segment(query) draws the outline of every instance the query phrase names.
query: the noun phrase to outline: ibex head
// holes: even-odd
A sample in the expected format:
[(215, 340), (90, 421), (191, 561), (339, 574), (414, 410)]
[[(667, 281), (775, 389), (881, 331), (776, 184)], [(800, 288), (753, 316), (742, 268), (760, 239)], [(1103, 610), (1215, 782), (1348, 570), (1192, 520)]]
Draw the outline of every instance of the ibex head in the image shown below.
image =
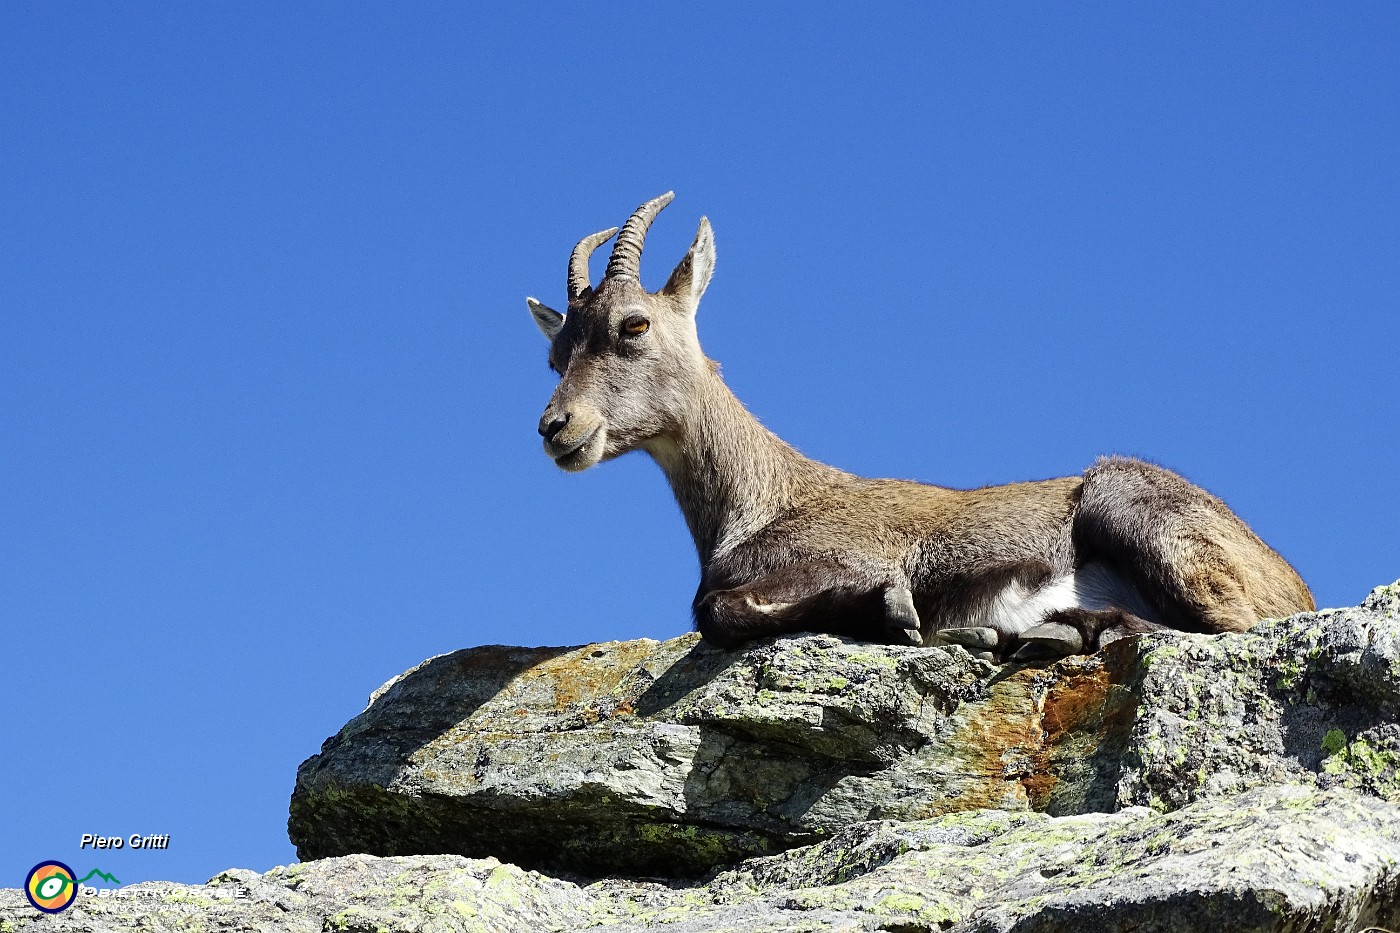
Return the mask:
[(624, 224), (612, 251), (605, 275), (596, 288), (591, 285), (588, 267), (590, 253), (617, 233), (616, 227), (584, 237), (573, 249), (569, 263), (567, 314), (562, 314), (529, 297), (527, 303), (538, 327), (551, 342), (548, 365), (562, 377), (538, 424), (546, 453), (563, 469), (576, 472), (639, 447), (676, 429), (677, 414), (693, 396), (694, 381), (712, 371), (700, 348), (694, 321), (699, 301), (715, 267), (713, 237), (708, 220), (702, 217), (695, 240), (662, 289), (650, 294), (639, 283), (639, 263), (646, 233), (655, 216), (675, 197), (670, 191), (641, 205)]

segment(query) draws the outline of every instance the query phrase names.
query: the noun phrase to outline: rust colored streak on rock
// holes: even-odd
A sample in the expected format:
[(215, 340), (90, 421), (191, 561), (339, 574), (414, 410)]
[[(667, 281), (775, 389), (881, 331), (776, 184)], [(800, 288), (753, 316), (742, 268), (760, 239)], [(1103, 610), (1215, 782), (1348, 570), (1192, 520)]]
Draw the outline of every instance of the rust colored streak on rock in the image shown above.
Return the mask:
[(1039, 671), (1023, 669), (994, 684), (984, 699), (963, 704), (953, 716), (958, 723), (957, 734), (947, 742), (948, 753), (958, 761), (962, 775), (950, 781), (950, 789), (956, 790), (944, 798), (932, 800), (920, 815), (933, 816), (979, 808), (1004, 809), (1025, 809), (1029, 803), (1029, 793), (1022, 780), (1026, 772), (1026, 763), (1040, 748), (1042, 735), (1039, 708)]
[(586, 646), (549, 659), (526, 672), (521, 679), (544, 680), (551, 684), (556, 709), (562, 709), (576, 704), (588, 702), (612, 692), (655, 649), (655, 643), (643, 641), (618, 643), (607, 655), (599, 655), (598, 646)]
[(1091, 669), (1072, 673), (1065, 673), (1051, 684), (1045, 696), (1042, 717), (1045, 746), (1056, 746), (1069, 733), (1088, 731), (1098, 732), (1101, 727), (1110, 685), (1109, 672), (1095, 664)]
[(1029, 772), (1022, 779), (1033, 809), (1044, 810), (1050, 807), (1051, 799), (1067, 768), (1071, 770), (1131, 728), (1135, 708), (1130, 696), (1119, 684), (1123, 672), (1118, 665), (1097, 656), (1069, 659), (1056, 666), (1051, 677), (1045, 678), (1041, 709), (1041, 734), (1038, 752), (1031, 759)]

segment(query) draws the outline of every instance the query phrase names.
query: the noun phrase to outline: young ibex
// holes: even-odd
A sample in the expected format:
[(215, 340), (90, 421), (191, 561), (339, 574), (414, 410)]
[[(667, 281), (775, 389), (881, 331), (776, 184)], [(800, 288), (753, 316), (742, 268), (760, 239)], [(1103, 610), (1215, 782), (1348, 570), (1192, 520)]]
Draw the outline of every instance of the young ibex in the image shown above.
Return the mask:
[(956, 642), (987, 658), (1030, 660), (1092, 651), (1127, 634), (1170, 628), (1205, 633), (1243, 631), (1263, 618), (1313, 609), (1312, 595), (1294, 570), (1215, 497), (1163, 468), (1133, 459), (1108, 456), (1080, 476), (962, 490), (897, 480), (861, 478), (811, 460), (765, 429), (730, 392), (699, 345), (694, 317), (716, 262), (711, 230), (704, 217), (691, 247), (660, 292), (648, 293), (639, 282), (639, 262), (647, 228), (673, 195), (669, 192), (638, 207), (619, 233), (601, 283), (591, 286), (589, 255), (618, 231), (614, 228), (584, 237), (569, 260), (567, 316), (527, 298), (534, 320), (551, 342), (549, 366), (562, 377), (538, 424), (546, 453), (564, 470), (579, 471), (637, 448), (648, 452), (665, 472), (692, 534), (703, 569), (692, 611), (706, 640), (721, 646), (796, 631), (825, 632), (875, 642), (916, 645)]

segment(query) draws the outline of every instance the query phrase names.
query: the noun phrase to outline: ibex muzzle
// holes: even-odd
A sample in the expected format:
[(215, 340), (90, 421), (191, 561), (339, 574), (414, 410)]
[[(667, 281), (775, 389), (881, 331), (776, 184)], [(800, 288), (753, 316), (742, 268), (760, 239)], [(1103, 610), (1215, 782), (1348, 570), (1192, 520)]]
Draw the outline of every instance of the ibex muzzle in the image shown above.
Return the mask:
[[(637, 276), (646, 230), (673, 195), (669, 192), (640, 206), (623, 226), (584, 237), (569, 260), (567, 315), (527, 298), (535, 322), (550, 341), (549, 364), (562, 377), (538, 424), (546, 452), (560, 467), (575, 472), (634, 449), (647, 450), (666, 473), (699, 551), (703, 575), (691, 608), (703, 637), (722, 646), (795, 631), (820, 631), (872, 641), (908, 644), (954, 643), (987, 657), (1029, 660), (1095, 650), (1118, 637), (1165, 628), (1202, 632), (1242, 631), (1261, 619), (1314, 608), (1311, 594), (1293, 569), (1215, 497), (1162, 467), (1127, 458), (1104, 458), (1080, 476), (963, 490), (904, 481), (860, 478), (805, 457), (768, 431), (733, 397), (699, 346), (694, 317), (716, 262), (712, 232), (705, 218), (688, 252), (659, 292), (646, 293)], [(602, 282), (592, 286), (587, 259), (618, 233)]]

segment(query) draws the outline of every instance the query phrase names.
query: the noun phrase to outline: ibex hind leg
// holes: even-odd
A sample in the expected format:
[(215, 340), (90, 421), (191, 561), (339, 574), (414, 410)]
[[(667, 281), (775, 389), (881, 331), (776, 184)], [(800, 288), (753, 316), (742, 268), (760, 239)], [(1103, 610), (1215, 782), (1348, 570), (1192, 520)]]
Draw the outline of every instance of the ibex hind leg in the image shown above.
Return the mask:
[(1104, 458), (1086, 472), (1072, 535), (1078, 562), (1101, 561), (1131, 581), (1155, 611), (1156, 620), (1179, 630), (1213, 633), (1247, 630), (1260, 619), (1260, 608), (1250, 600), (1250, 583), (1261, 574), (1276, 574), (1275, 562), (1296, 579), (1286, 564), (1248, 529), (1219, 499), (1164, 468), (1130, 458)]

